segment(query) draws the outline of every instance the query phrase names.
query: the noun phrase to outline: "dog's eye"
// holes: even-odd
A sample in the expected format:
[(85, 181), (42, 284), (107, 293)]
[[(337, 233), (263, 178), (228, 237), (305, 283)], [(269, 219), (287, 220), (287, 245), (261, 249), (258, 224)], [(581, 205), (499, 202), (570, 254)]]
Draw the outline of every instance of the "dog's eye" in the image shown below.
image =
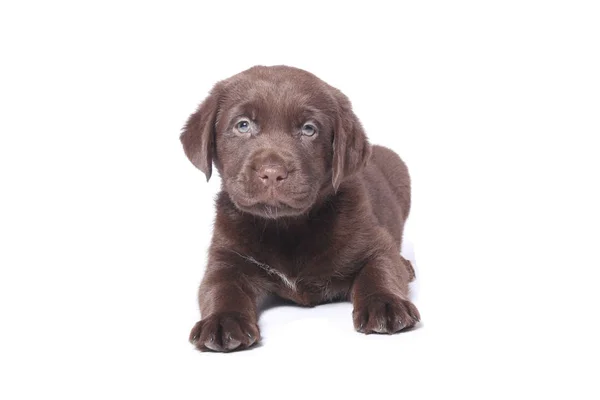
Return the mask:
[(247, 120), (242, 120), (238, 122), (235, 127), (237, 131), (238, 131), (241, 133), (248, 133), (250, 130), (250, 122)]
[(302, 128), (302, 134), (306, 136), (313, 136), (316, 132), (316, 128), (314, 125), (310, 124), (306, 123), (308, 124), (304, 124)]

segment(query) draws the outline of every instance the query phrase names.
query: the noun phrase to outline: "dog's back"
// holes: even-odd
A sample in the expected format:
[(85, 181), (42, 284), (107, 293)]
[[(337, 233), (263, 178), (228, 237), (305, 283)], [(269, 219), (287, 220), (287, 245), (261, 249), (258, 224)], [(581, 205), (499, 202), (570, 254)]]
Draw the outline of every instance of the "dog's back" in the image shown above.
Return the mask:
[(410, 210), (410, 200), (411, 196), (410, 179), (406, 165), (395, 152), (387, 148), (375, 145), (372, 149), (372, 156), (366, 168), (363, 172), (365, 184), (368, 190), (373, 210), (380, 224), (388, 229), (399, 248), (402, 241), (402, 234), (405, 222)]

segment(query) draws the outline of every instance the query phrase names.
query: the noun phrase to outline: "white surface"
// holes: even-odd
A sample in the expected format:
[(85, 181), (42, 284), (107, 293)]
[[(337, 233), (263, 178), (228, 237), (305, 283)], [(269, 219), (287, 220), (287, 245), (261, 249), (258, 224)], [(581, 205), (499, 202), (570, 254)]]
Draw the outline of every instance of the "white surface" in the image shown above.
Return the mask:
[[(297, 5), (253, 1), (235, 4), (156, 2), (3, 2), (0, 8), (0, 190), (0, 336), (0, 398), (122, 399), (249, 398), (574, 398), (598, 398), (598, 155), (600, 82), (598, 5), (594, 2), (406, 2), (394, 9), (374, 1), (364, 5), (305, 1)], [(218, 178), (206, 183), (185, 157), (178, 141), (179, 128), (214, 83), (254, 64), (281, 64), (308, 69), (348, 94), (373, 143), (389, 145), (407, 161), (414, 180), (414, 205), (408, 238), (415, 245), (420, 291), (417, 303), (424, 321), (421, 329), (394, 336), (364, 336), (353, 331), (349, 303), (305, 309), (285, 306), (269, 309), (260, 320), (264, 345), (251, 351), (225, 355), (197, 353), (186, 338), (198, 315), (196, 296), (209, 239)]]

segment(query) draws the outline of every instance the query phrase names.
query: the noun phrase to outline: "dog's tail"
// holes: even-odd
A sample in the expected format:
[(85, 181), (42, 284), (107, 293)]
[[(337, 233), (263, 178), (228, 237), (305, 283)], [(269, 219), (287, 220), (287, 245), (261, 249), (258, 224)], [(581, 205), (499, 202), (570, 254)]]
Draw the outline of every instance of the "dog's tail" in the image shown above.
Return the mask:
[(401, 258), (409, 274), (409, 281), (412, 282), (415, 278), (416, 277), (414, 267), (413, 269), (412, 263), (408, 260), (401, 256)]

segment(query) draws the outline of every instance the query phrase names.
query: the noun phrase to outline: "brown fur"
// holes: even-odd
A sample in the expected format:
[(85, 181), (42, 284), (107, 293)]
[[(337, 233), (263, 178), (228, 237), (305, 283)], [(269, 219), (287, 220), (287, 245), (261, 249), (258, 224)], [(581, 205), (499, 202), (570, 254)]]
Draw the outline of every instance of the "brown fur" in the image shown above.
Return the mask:
[[(200, 350), (229, 351), (247, 348), (260, 340), (258, 317), (261, 303), (270, 293), (308, 307), (333, 300), (352, 300), (354, 325), (359, 332), (394, 333), (414, 325), (420, 320), (418, 311), (408, 298), (408, 284), (414, 277), (413, 266), (399, 254), (404, 226), (410, 207), (410, 180), (406, 166), (392, 150), (378, 146), (370, 146), (360, 123), (352, 111), (350, 102), (342, 93), (305, 71), (285, 66), (252, 68), (215, 85), (209, 96), (187, 122), (181, 137), (185, 152), (191, 161), (210, 178), (213, 163), (222, 177), (222, 190), (217, 199), (217, 212), (207, 269), (199, 290), (199, 300), (202, 318), (192, 329), (189, 340)], [(315, 136), (303, 135), (307, 120), (316, 130)], [(241, 132), (240, 122), (250, 124), (249, 132)]]

